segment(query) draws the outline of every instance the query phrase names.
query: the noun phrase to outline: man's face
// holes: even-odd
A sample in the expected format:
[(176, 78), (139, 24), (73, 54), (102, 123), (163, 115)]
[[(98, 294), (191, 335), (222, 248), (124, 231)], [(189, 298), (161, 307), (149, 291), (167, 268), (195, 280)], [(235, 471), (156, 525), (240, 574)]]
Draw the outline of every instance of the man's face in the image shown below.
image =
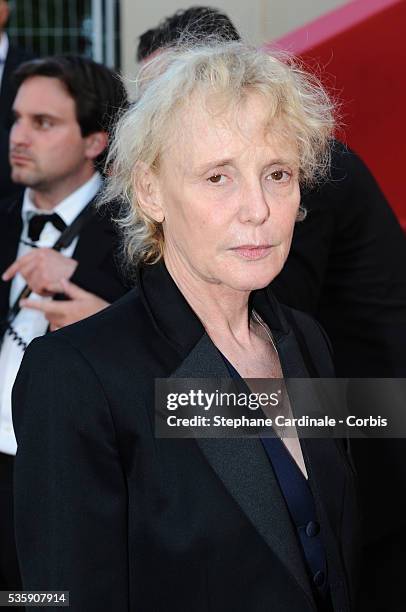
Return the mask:
[(184, 276), (191, 275), (198, 279), (240, 290), (250, 290), (267, 286), (281, 270), (288, 254), (300, 199), (298, 176), (298, 156), (295, 142), (286, 141), (266, 129), (268, 110), (266, 102), (257, 95), (250, 94), (240, 110), (230, 109), (227, 114), (216, 118), (207, 113), (196, 100), (192, 100), (190, 107), (182, 111), (178, 124), (182, 126), (171, 139), (161, 157), (159, 177), (160, 191), (165, 217), (163, 224), (165, 242), (164, 253), (165, 261)]
[(75, 183), (76, 178), (82, 174), (84, 165), (92, 165), (88, 150), (88, 139), (82, 137), (80, 127), (76, 118), (74, 101), (58, 79), (40, 76), (34, 76), (23, 82), (18, 91), (13, 107), (15, 119), (10, 136), (10, 162), (12, 169), (12, 181), (45, 192), (65, 183)]

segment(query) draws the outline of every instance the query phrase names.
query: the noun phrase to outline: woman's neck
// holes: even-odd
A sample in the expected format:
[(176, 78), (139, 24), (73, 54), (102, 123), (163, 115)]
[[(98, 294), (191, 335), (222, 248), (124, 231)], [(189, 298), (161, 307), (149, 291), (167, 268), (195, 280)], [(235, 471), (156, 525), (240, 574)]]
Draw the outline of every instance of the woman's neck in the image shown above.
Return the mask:
[(167, 268), (174, 281), (193, 310), (200, 319), (208, 334), (213, 339), (220, 337), (232, 341), (242, 346), (250, 345), (251, 335), (249, 323), (248, 304), (250, 291), (241, 291), (233, 289), (217, 282), (202, 278), (196, 273), (175, 262), (169, 258), (164, 260)]

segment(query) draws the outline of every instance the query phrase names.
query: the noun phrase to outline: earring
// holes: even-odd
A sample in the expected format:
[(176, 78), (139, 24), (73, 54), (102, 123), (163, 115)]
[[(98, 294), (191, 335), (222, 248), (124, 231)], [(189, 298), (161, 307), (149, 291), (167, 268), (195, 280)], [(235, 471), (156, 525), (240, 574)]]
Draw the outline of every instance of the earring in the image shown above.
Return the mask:
[(306, 208), (301, 205), (300, 205), (297, 213), (296, 220), (296, 221), (300, 222), (304, 221), (307, 216), (307, 215), (308, 212)]

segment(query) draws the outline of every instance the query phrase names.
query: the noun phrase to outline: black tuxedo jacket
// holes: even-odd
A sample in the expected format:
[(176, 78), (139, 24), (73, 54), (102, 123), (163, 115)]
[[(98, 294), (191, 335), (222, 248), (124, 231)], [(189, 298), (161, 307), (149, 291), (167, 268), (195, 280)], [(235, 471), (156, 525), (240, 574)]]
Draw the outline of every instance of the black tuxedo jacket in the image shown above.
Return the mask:
[[(119, 269), (116, 253), (118, 241), (118, 236), (115, 227), (107, 214), (95, 213), (80, 232), (79, 238), (72, 258), (78, 261), (78, 265), (70, 280), (82, 288), (95, 294), (109, 302), (113, 302), (125, 294), (128, 289), (125, 285)], [(16, 258), (22, 226), (21, 208), (23, 200), (22, 196), (18, 198), (11, 198), (0, 202), (0, 273), (4, 272), (13, 262)], [(0, 321), (4, 320), (8, 312), (11, 281), (5, 282), (0, 279)]]
[(32, 59), (32, 55), (24, 50), (10, 44), (6, 60), (4, 66), (0, 89), (0, 198), (8, 197), (15, 193), (21, 192), (21, 187), (14, 184), (10, 178), (10, 167), (8, 159), (9, 141), (9, 133), (12, 122), (12, 107), (17, 90), (13, 78), (13, 73), (21, 63), (27, 60)]
[[(317, 610), (296, 536), (273, 470), (258, 439), (162, 439), (154, 436), (154, 380), (158, 377), (202, 378), (230, 376), (222, 358), (173, 281), (162, 262), (141, 270), (137, 288), (99, 315), (34, 341), (28, 348), (14, 388), (13, 415), (18, 444), (15, 477), (16, 536), (24, 589), (70, 589), (71, 612), (165, 612), (175, 610), (179, 612), (309, 612)], [(357, 543), (357, 514), (353, 473), (344, 449), (337, 441), (308, 440), (302, 444), (326, 548), (334, 611), (352, 611)], [(307, 316), (281, 307), (266, 289), (254, 294), (253, 305), (272, 329), (285, 376), (307, 377), (309, 371), (296, 337), (285, 316), (291, 313), (320, 376), (332, 376), (329, 350), (319, 326)]]
[(331, 179), (302, 195), (302, 202), (308, 210), (308, 216), (304, 221), (296, 224), (292, 246), (285, 267), (271, 285), (275, 295), (284, 303), (313, 315), (321, 322), (332, 343), (337, 377), (406, 377), (406, 237), (388, 203), (368, 169), (359, 157), (338, 141), (332, 148)]

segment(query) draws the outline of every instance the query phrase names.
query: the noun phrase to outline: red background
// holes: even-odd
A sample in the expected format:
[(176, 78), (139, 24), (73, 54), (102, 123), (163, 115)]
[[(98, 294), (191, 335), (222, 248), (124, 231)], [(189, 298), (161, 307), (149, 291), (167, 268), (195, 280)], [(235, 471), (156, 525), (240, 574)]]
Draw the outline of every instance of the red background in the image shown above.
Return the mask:
[(373, 173), (402, 224), (406, 228), (406, 0), (354, 0), (349, 3), (280, 39), (271, 43), (268, 48), (279, 47), (301, 57), (311, 69), (317, 66), (318, 75), (339, 103), (344, 133), (337, 134), (343, 140), (361, 156)]

